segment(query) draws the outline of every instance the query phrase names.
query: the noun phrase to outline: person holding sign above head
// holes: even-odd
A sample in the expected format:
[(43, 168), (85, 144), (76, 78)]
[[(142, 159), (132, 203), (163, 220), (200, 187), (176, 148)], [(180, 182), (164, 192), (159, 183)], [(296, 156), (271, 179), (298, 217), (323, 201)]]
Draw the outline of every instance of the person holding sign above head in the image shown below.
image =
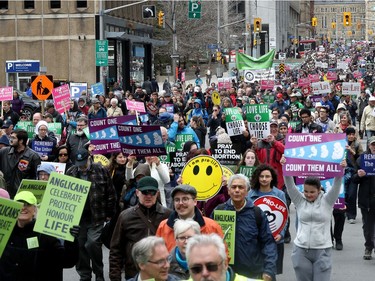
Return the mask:
[[(74, 266), (78, 258), (78, 246), (76, 242), (63, 241), (53, 237), (34, 232), (35, 218), (37, 211), (37, 199), (30, 191), (21, 191), (15, 196), (14, 200), (24, 204), (20, 212), (15, 226), (13, 230), (3, 253), (0, 259), (0, 281), (7, 281), (28, 280), (33, 281), (63, 281), (63, 268), (69, 268)], [(76, 238), (80, 230), (79, 226), (75, 226), (70, 229), (70, 234)]]
[[(292, 176), (285, 176), (284, 179), (287, 189), (289, 195), (296, 208), (297, 213), (298, 225), (297, 233), (294, 242), (294, 248), (292, 254), (292, 261), (297, 280), (302, 281), (310, 281), (314, 280), (325, 281), (329, 281), (332, 269), (331, 254), (332, 249), (331, 230), (330, 231), (332, 209), (339, 195), (343, 176), (334, 177), (333, 186), (326, 194), (322, 189), (321, 183), (318, 177), (308, 177), (304, 179), (303, 194), (299, 191), (295, 184)], [(282, 165), (286, 164), (286, 158), (282, 156), (281, 163)], [(346, 168), (346, 162), (344, 158), (340, 165)]]
[[(363, 258), (366, 260), (372, 260), (372, 252), (374, 248), (374, 239), (375, 217), (375, 175), (369, 175), (369, 171), (373, 170), (372, 161), (369, 159), (374, 159), (375, 151), (375, 136), (372, 136), (368, 142), (369, 147), (367, 151), (357, 158), (357, 165), (359, 168), (356, 174), (355, 173), (352, 180), (354, 184), (359, 184), (358, 201), (358, 206), (361, 210), (363, 226), (363, 233), (365, 240), (365, 252)], [(370, 170), (365, 170), (365, 162), (368, 162), (371, 166)]]
[[(267, 281), (275, 280), (276, 269), (277, 251), (275, 240), (272, 235), (267, 218), (261, 209), (254, 205), (252, 201), (247, 199), (248, 193), (250, 189), (250, 183), (248, 178), (241, 174), (235, 174), (230, 177), (228, 181), (228, 192), (231, 198), (226, 202), (218, 206), (214, 212), (214, 217), (217, 210), (236, 211), (234, 263), (233, 270), (237, 273), (245, 276), (248, 278), (255, 278)], [(188, 256), (188, 262), (190, 266), (189, 256)]]
[(176, 138), (176, 136), (180, 134), (185, 135), (192, 135), (193, 139), (193, 140), (197, 145), (199, 149), (200, 145), (199, 139), (196, 134), (192, 128), (186, 126), (186, 122), (183, 116), (178, 114), (174, 114), (174, 122), (173, 122), (168, 130), (168, 138), (171, 142), (175, 142)]
[[(274, 196), (282, 200), (286, 204), (287, 203), (286, 198), (284, 192), (277, 188), (277, 175), (275, 170), (270, 166), (266, 164), (258, 165), (252, 175), (251, 186), (247, 199), (254, 201), (258, 198), (264, 196)], [(277, 243), (277, 264), (276, 262), (277, 270), (277, 274), (282, 274), (283, 272), (284, 243), (284, 239), (286, 230), (286, 225), (277, 235), (274, 235), (275, 242)]]
[(188, 239), (188, 242), (186, 252), (187, 261), (191, 277), (188, 281), (200, 281), (204, 280), (217, 281), (256, 281), (255, 279), (251, 279), (234, 272), (232, 268), (228, 266), (225, 248), (225, 245), (221, 237), (216, 234), (211, 234), (209, 235), (196, 235)]

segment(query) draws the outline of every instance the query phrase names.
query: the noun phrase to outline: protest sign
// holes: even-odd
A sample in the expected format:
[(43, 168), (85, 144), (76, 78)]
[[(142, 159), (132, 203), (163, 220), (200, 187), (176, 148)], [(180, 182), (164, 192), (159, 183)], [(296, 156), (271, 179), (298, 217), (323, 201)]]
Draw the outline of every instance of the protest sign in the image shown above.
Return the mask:
[(62, 114), (70, 109), (70, 102), (71, 96), (69, 87), (68, 83), (53, 89), (52, 92), (54, 102), (55, 110)]
[(309, 73), (308, 78), (310, 82), (311, 83), (318, 82), (320, 81), (320, 77), (319, 74), (310, 74)]
[(126, 106), (128, 110), (134, 110), (138, 112), (144, 113), (146, 112), (144, 103), (142, 102), (128, 100), (124, 101), (126, 102)]
[(240, 166), (239, 169), (239, 173), (244, 175), (250, 179), (251, 179), (253, 173), (256, 168), (255, 166)]
[(342, 95), (356, 95), (354, 96), (360, 95), (361, 87), (361, 83), (355, 83), (343, 82), (342, 85)]
[(93, 155), (94, 164), (95, 163), (99, 163), (103, 166), (108, 166), (110, 163), (109, 159), (103, 155), (99, 154), (97, 154)]
[(309, 79), (310, 78), (299, 78), (298, 81), (298, 86), (301, 87), (310, 86), (310, 82), (311, 83)]
[(329, 82), (325, 81), (326, 82), (319, 82), (311, 83), (311, 86), (313, 94), (316, 95), (321, 94), (330, 93), (331, 91), (330, 87)]
[(233, 175), (234, 175), (234, 172), (228, 167), (224, 165), (221, 165), (223, 171), (223, 175), (225, 176), (227, 180)]
[(175, 144), (177, 152), (182, 150), (185, 143), (185, 142), (189, 141), (193, 141), (193, 135), (191, 134), (177, 134), (175, 140)]
[(247, 83), (254, 83), (255, 81), (268, 80), (275, 80), (275, 69), (273, 68), (269, 68), (271, 69), (260, 69), (244, 70), (244, 81)]
[(328, 71), (327, 74), (327, 76), (326, 76), (328, 80), (333, 81), (337, 80), (337, 73), (333, 71)]
[(375, 174), (375, 154), (362, 154), (361, 157), (361, 169), (362, 169), (366, 172), (366, 176), (374, 176)]
[(235, 247), (236, 225), (236, 211), (224, 210), (215, 210), (214, 213), (214, 219), (221, 227), (223, 231), (224, 235), (224, 240), (228, 248), (228, 252), (230, 260), (229, 264), (234, 264), (235, 260)]
[(260, 82), (261, 86), (261, 90), (272, 90), (275, 84), (275, 81), (273, 80), (261, 80)]
[(92, 85), (91, 86), (92, 97), (95, 97), (97, 95), (104, 95), (104, 87), (103, 83), (100, 82)]
[(74, 237), (70, 234), (69, 229), (74, 226), (79, 224), (86, 200), (91, 186), (91, 182), (86, 181), (72, 177), (52, 172), (48, 181), (47, 187), (44, 195), (43, 200), (38, 212), (38, 217), (34, 227), (34, 231), (72, 242), (74, 241)]
[(241, 152), (233, 148), (233, 144), (217, 144), (217, 148), (213, 149), (212, 152), (212, 157), (219, 161), (221, 163), (219, 164), (228, 165), (237, 165), (238, 163), (241, 159)]
[(13, 87), (0, 87), (0, 101), (8, 101), (13, 100)]
[(43, 161), (41, 163), (43, 164), (44, 163), (53, 165), (57, 173), (62, 174), (64, 174), (65, 173), (66, 163), (53, 162), (49, 162)]
[(167, 143), (165, 147), (166, 149), (166, 154), (164, 155), (159, 156), (160, 161), (163, 163), (167, 164), (169, 168), (170, 160), (170, 152), (174, 152), (176, 151), (176, 147), (174, 143)]
[(47, 185), (47, 181), (37, 180), (31, 180), (23, 179), (21, 182), (21, 183), (17, 192), (18, 193), (22, 191), (29, 191), (33, 193), (37, 200), (37, 204), (40, 204), (42, 201), (45, 191)]
[(347, 141), (346, 140), (346, 134), (317, 133), (313, 134), (287, 134), (285, 141), (285, 149), (284, 154), (286, 158), (286, 164), (283, 165), (283, 175), (288, 176), (297, 176), (302, 177), (313, 176), (327, 178), (331, 178), (337, 176), (342, 176), (344, 171), (340, 163), (344, 159)]
[(39, 141), (33, 140), (32, 143), (32, 149), (36, 152), (41, 156), (46, 156), (51, 155), (54, 147), (54, 142), (52, 141)]
[(169, 166), (172, 171), (176, 174), (181, 174), (182, 171), (186, 164), (186, 157), (188, 153), (189, 152), (176, 151), (174, 152), (170, 152), (169, 155), (170, 162)]
[(131, 155), (143, 157), (148, 156), (155, 156), (162, 155), (166, 154), (166, 150), (161, 135), (160, 126), (145, 126), (123, 125), (117, 125), (117, 129), (119, 137), (121, 148), (121, 152), (126, 156)]
[(267, 218), (272, 235), (275, 237), (282, 231), (286, 224), (288, 219), (288, 209), (286, 203), (279, 198), (275, 196), (268, 195), (266, 196), (262, 196), (258, 198), (254, 201), (254, 205), (260, 207), (265, 214)]
[(270, 111), (267, 105), (265, 104), (247, 104), (246, 107), (246, 118), (248, 122), (248, 126), (250, 134), (250, 135), (260, 139), (266, 138), (270, 133)]
[(10, 237), (11, 234), (15, 225), (20, 212), (23, 206), (23, 204), (22, 203), (7, 199), (3, 198), (0, 198), (0, 257), (1, 257)]
[(216, 105), (220, 105), (221, 103), (221, 99), (218, 91), (213, 91), (211, 95), (213, 104)]
[(241, 114), (238, 108), (235, 107), (231, 108), (224, 108), (226, 126), (228, 135), (231, 136), (242, 135), (245, 128), (244, 122)]
[(210, 156), (203, 155), (199, 155), (189, 160), (186, 164), (182, 171), (181, 176), (184, 184), (194, 186), (197, 191), (197, 200), (202, 201), (208, 200), (216, 195), (219, 191), (221, 187), (223, 172), (220, 164), (217, 160)]
[(18, 129), (22, 129), (26, 131), (27, 131), (28, 137), (30, 139), (32, 139), (35, 133), (34, 130), (35, 130), (35, 126), (33, 125), (32, 121), (21, 121), (17, 122), (17, 127)]

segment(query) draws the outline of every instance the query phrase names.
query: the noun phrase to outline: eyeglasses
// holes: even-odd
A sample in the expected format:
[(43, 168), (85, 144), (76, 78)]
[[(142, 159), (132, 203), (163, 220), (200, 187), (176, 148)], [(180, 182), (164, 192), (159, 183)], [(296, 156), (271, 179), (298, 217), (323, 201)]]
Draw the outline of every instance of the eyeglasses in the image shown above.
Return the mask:
[(191, 238), (193, 236), (179, 236), (181, 237), (176, 237), (176, 241), (177, 240), (180, 242), (184, 242)]
[(199, 274), (203, 271), (203, 267), (205, 266), (208, 272), (214, 272), (218, 271), (219, 266), (224, 262), (222, 261), (218, 263), (213, 263), (211, 262), (203, 264), (196, 264), (190, 267), (190, 271), (194, 274)]
[(143, 190), (140, 192), (144, 195), (150, 195), (155, 196), (157, 192), (156, 190)]
[(40, 128), (39, 131), (44, 131), (44, 132), (48, 130), (46, 129), (44, 129)]
[(69, 155), (66, 153), (62, 153), (58, 155), (61, 156), (59, 157), (64, 156), (65, 157)]
[(181, 203), (185, 204), (188, 203), (189, 200), (194, 198), (188, 197), (184, 197), (182, 198), (174, 198), (173, 200), (175, 204)]
[(153, 261), (149, 260), (147, 261), (150, 262), (150, 263), (158, 265), (160, 267), (161, 267), (172, 261), (172, 256), (170, 255), (165, 259), (161, 259), (157, 261)]

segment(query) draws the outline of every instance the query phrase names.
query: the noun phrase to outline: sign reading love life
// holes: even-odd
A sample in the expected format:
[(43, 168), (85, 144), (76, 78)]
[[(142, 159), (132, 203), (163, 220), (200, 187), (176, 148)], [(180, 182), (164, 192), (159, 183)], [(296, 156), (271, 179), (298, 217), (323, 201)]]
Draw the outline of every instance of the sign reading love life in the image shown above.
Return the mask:
[(233, 107), (233, 108), (224, 108), (226, 126), (229, 137), (230, 136), (242, 135), (242, 134), (245, 129), (244, 121), (243, 120), (242, 115), (237, 107)]
[(344, 171), (340, 163), (345, 157), (347, 143), (345, 134), (332, 134), (328, 133), (318, 134), (287, 134), (285, 141), (285, 150), (284, 154), (286, 158), (286, 164), (283, 165), (283, 174), (286, 176), (296, 176), (301, 177), (314, 176), (322, 178), (332, 178), (338, 176), (342, 176)]
[(267, 104), (247, 104), (246, 107), (246, 118), (248, 122), (249, 131), (251, 135), (259, 139), (262, 139), (267, 137), (270, 133), (270, 111)]

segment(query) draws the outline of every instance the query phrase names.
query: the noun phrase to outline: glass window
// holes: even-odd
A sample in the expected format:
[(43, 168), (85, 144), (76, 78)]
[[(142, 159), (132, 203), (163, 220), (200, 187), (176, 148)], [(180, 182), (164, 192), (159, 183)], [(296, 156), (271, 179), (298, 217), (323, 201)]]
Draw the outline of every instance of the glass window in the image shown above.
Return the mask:
[(6, 0), (0, 0), (0, 10), (8, 10), (8, 1)]
[(78, 0), (77, 3), (77, 8), (87, 8), (87, 1)]
[(60, 9), (61, 7), (61, 1), (59, 0), (51, 0), (50, 3), (50, 8), (53, 9)]
[(35, 1), (34, 1), (26, 0), (28, 1), (24, 1), (24, 9), (35, 9)]

